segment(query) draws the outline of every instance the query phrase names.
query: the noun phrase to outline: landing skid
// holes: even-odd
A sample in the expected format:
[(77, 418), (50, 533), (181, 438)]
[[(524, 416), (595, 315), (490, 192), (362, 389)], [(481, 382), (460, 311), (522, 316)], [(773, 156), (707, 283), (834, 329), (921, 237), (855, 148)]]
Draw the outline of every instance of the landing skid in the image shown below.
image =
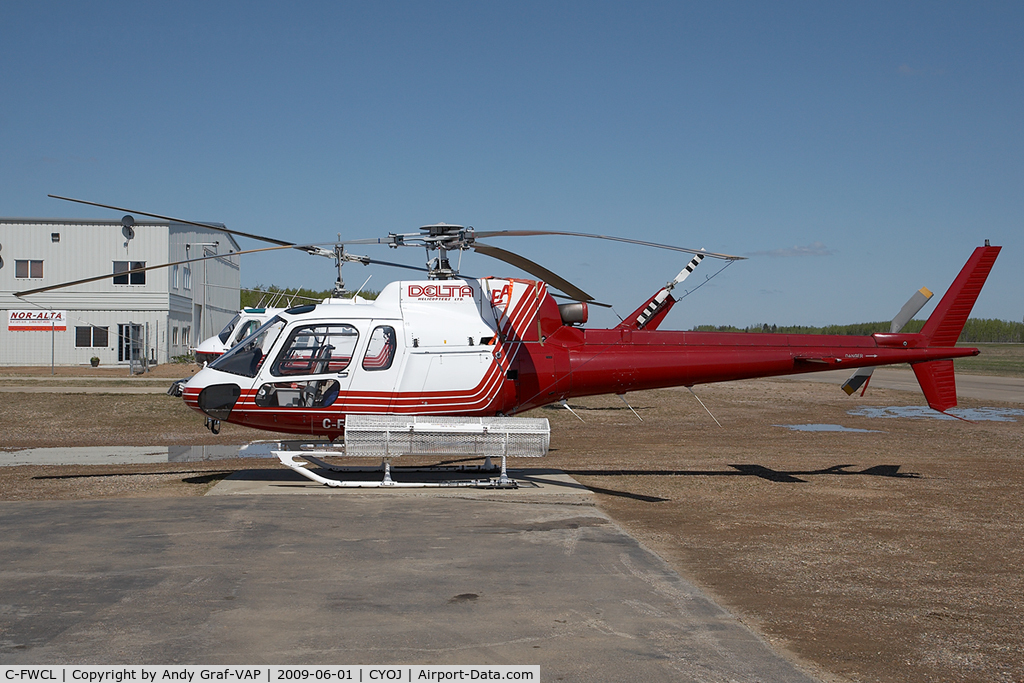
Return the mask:
[[(391, 478), (392, 468), (390, 462), (385, 459), (378, 467), (337, 466), (322, 460), (321, 457), (339, 455), (338, 451), (325, 451), (311, 452), (303, 450), (298, 452), (294, 451), (272, 451), (282, 464), (310, 480), (330, 487), (347, 488), (465, 488), (488, 489), (518, 489), (520, 484), (508, 477), (506, 460), (503, 456), (499, 476), (495, 478), (459, 480), (423, 481), (396, 481)], [(480, 471), (480, 472), (496, 470), (488, 457), (483, 465), (466, 465), (393, 468), (395, 472), (410, 473), (435, 473)], [(381, 472), (382, 480), (374, 481), (335, 479), (323, 476), (306, 467), (311, 464), (330, 472), (349, 474)], [(296, 461), (297, 457), (307, 462)]]
[[(547, 453), (550, 440), (550, 428), (547, 419), (496, 417), (459, 417), (415, 415), (348, 414), (345, 418), (345, 444), (321, 442), (317, 444), (281, 442), (281, 450), (272, 451), (282, 464), (311, 480), (330, 487), (375, 488), (476, 488), (499, 489), (519, 488), (519, 484), (507, 476), (507, 457), (540, 457)], [(433, 473), (494, 470), (490, 457), (501, 457), (500, 475), (496, 478), (458, 480), (421, 477), (419, 481), (395, 481), (392, 477), (391, 459), (402, 455), (487, 457), (483, 467), (445, 466), (394, 469), (396, 473)], [(382, 457), (380, 468), (341, 467), (325, 462), (322, 458), (331, 456)], [(381, 480), (372, 482), (354, 478), (330, 478), (310, 469), (308, 465), (316, 465), (322, 472), (352, 475), (358, 473), (381, 472)]]

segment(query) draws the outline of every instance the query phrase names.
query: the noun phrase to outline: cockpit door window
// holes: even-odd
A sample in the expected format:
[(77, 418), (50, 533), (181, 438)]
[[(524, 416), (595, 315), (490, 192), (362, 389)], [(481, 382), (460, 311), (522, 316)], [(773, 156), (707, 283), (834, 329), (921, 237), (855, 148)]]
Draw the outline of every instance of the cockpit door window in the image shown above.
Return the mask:
[(358, 340), (358, 331), (350, 324), (325, 324), (299, 327), (292, 332), (271, 368), (271, 374), (277, 376), (313, 375), (318, 374), (338, 373), (345, 370), (350, 363)]
[(390, 368), (394, 359), (396, 347), (396, 334), (394, 328), (390, 326), (378, 326), (372, 331), (362, 363), (362, 368), (367, 371), (382, 371)]

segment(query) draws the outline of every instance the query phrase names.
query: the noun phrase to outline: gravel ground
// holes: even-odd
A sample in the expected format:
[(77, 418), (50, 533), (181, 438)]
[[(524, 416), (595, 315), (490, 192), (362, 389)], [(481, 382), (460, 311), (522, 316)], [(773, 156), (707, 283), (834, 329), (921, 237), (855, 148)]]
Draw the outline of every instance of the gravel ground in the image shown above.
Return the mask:
[[(820, 668), (837, 681), (1024, 681), (1024, 547), (1021, 542), (1024, 440), (1020, 422), (868, 418), (847, 413), (856, 406), (922, 405), (920, 394), (872, 389), (865, 398), (849, 398), (830, 385), (765, 380), (707, 386), (697, 392), (722, 424), (720, 428), (686, 390), (643, 392), (628, 397), (644, 422), (613, 396), (573, 401), (582, 422), (562, 408), (534, 412), (552, 421), (552, 450), (542, 465), (562, 468), (597, 492), (599, 505), (629, 531), (781, 649)], [(202, 428), (202, 417), (166, 395), (81, 395), (0, 393), (3, 447), (239, 443), (274, 436), (228, 424), (216, 438)], [(218, 479), (237, 469), (274, 467), (268, 460), (245, 460), (124, 466), (9, 467), (0, 472), (0, 498), (7, 500), (110, 497), (203, 495)], [(776, 425), (831, 424), (873, 432), (799, 432)], [(962, 400), (961, 406), (1019, 409), (1021, 405)]]

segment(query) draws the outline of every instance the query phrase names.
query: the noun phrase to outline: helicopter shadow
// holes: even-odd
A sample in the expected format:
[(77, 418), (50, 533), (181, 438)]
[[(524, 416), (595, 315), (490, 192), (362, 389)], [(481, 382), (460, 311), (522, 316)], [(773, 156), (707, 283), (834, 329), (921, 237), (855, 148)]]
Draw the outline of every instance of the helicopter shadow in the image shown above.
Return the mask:
[[(866, 476), (902, 479), (917, 479), (922, 477), (919, 473), (901, 471), (901, 465), (877, 465), (861, 470), (850, 470), (855, 465), (847, 464), (812, 470), (778, 470), (755, 464), (730, 464), (731, 470), (715, 470), (627, 469), (565, 469), (564, 473), (573, 476), (598, 476), (607, 477), (630, 476), (693, 476), (716, 477), (755, 477), (776, 483), (808, 483), (807, 477), (828, 475), (851, 476)], [(599, 493), (634, 499), (643, 502), (664, 502), (670, 499), (590, 486), (586, 486), (589, 490)]]

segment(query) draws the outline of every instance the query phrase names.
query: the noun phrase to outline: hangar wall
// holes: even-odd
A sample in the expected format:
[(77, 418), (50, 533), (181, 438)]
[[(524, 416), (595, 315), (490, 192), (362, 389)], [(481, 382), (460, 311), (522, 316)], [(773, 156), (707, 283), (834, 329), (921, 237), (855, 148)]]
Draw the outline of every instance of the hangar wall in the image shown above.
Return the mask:
[[(240, 274), (238, 245), (230, 234), (166, 221), (136, 222), (130, 239), (123, 234), (120, 222), (64, 219), (0, 218), (0, 365), (85, 365), (95, 355), (104, 366), (130, 363), (132, 339), (136, 337), (136, 353), (144, 353), (150, 362), (167, 363), (171, 357), (184, 355), (202, 339), (217, 333), (238, 310)], [(106, 274), (109, 278), (18, 298), (14, 293)], [(177, 266), (130, 275), (117, 273), (142, 263), (148, 266), (183, 261)], [(219, 256), (199, 261), (205, 254)]]

